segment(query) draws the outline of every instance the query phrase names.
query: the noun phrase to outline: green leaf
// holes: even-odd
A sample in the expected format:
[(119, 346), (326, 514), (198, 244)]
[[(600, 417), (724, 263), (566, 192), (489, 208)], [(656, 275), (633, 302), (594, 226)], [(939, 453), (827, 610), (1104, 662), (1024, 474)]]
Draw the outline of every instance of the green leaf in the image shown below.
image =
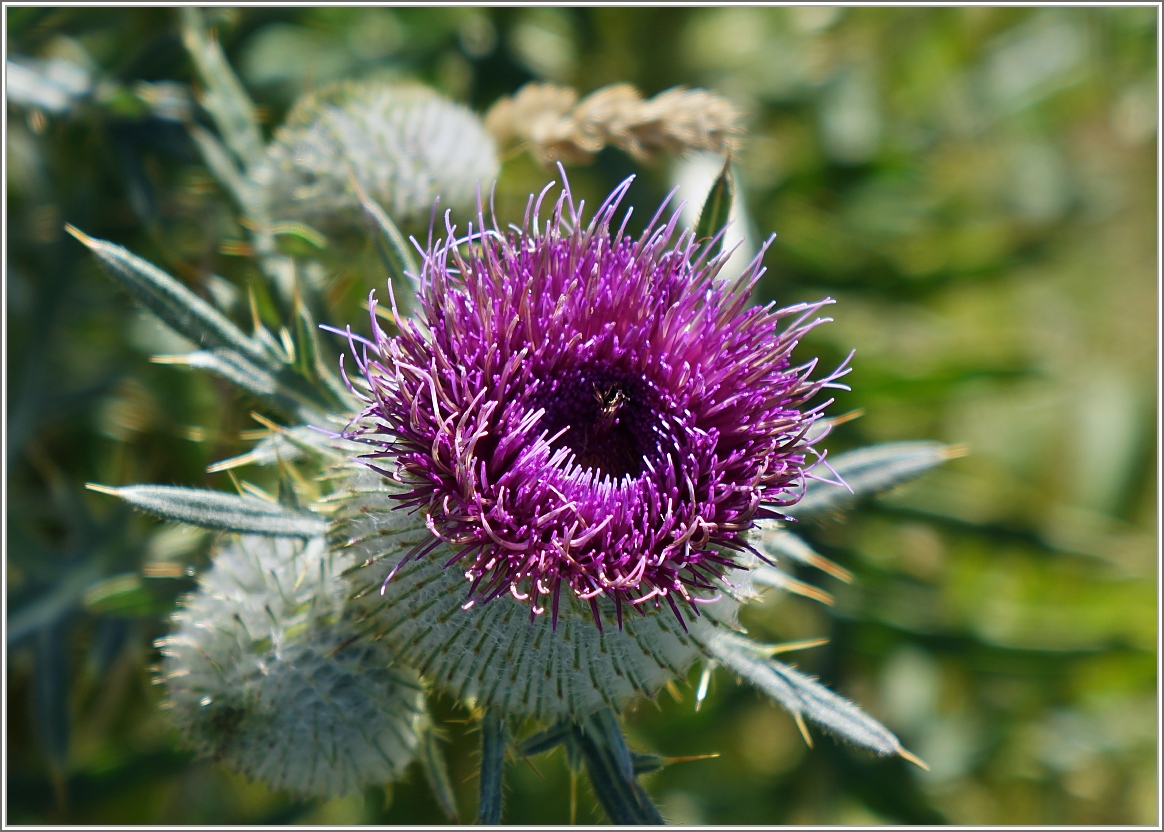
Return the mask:
[(316, 372), (319, 362), (319, 346), (316, 337), (316, 329), (308, 311), (301, 301), (297, 299), (294, 312), (294, 330), (292, 336), (292, 342), (294, 346), (294, 354), (293, 369), (302, 376), (310, 381), (317, 380)]
[(65, 617), (42, 629), (38, 635), (35, 654), (33, 707), (36, 727), (36, 736), (40, 746), (57, 774), (63, 774), (67, 766), (70, 741), (70, 709), (71, 679), (68, 641), (71, 629), (71, 617)]
[(83, 597), (84, 606), (89, 612), (124, 617), (136, 617), (150, 615), (158, 611), (156, 599), (146, 586), (140, 572), (129, 572), (107, 578), (97, 582), (86, 590)]
[(98, 565), (91, 559), (87, 559), (81, 565), (74, 567), (60, 576), (53, 588), (36, 599), (25, 604), (15, 611), (9, 611), (5, 635), (7, 644), (10, 648), (24, 639), (49, 626), (74, 609), (88, 586), (101, 574)]
[(352, 182), (357, 197), (363, 209), (366, 221), (375, 241), (379, 253), (394, 288), (394, 294), (399, 310), (404, 314), (408, 314), (417, 307), (417, 286), (414, 278), (409, 276), (419, 274), (419, 268), (406, 238), (380, 205), (368, 195), (357, 179), (353, 177)]
[(297, 298), (295, 303), (294, 330), (292, 337), (295, 353), (294, 369), (317, 389), (321, 385), (333, 399), (332, 404), (337, 405), (342, 409), (352, 411), (358, 409), (358, 405), (351, 393), (333, 368), (323, 361), (318, 334), (319, 329), (308, 309), (301, 299)]
[(664, 820), (644, 790), (635, 778), (633, 757), (626, 744), (614, 713), (608, 709), (603, 709), (575, 726), (573, 733), (595, 795), (612, 822), (621, 825), (664, 825)]
[(202, 346), (229, 348), (259, 365), (275, 371), (279, 368), (261, 348), (218, 310), (162, 270), (117, 245), (90, 237), (72, 226), (66, 226), (66, 230), (95, 254), (106, 270), (138, 300), (179, 334)]
[(136, 508), (147, 511), (167, 519), (176, 520), (205, 528), (275, 537), (292, 537), (307, 538), (325, 534), (326, 522), (317, 516), (292, 510), (254, 497), (238, 496), (219, 491), (155, 485), (139, 485), (116, 488), (89, 483), (87, 488), (122, 499)]
[(420, 763), (427, 782), (443, 813), (455, 824), (460, 824), (455, 796), (445, 758), (434, 731), (430, 730), (425, 733), (419, 752)]
[(828, 457), (828, 465), (849, 487), (813, 480), (807, 482), (804, 497), (787, 512), (797, 518), (809, 517), (847, 506), (863, 497), (885, 491), (914, 479), (946, 461), (964, 455), (964, 448), (931, 441), (889, 442)]
[(480, 774), (480, 794), (477, 823), (484, 825), (496, 825), (500, 823), (503, 779), (504, 755), (507, 738), (507, 731), (503, 713), (499, 709), (491, 708), (486, 711), (481, 724), (482, 744)]
[[(715, 181), (704, 203), (695, 230), (695, 240), (711, 239), (724, 228), (729, 219), (735, 188), (730, 159), (726, 159), (723, 169)], [(719, 236), (709, 254), (714, 257), (719, 254), (723, 246), (723, 237)]]
[(181, 8), (183, 42), (193, 61), (206, 88), (202, 104), (214, 119), (226, 143), (247, 168), (263, 157), (264, 147), (253, 104), (228, 62), (218, 41), (207, 32), (200, 11), (192, 7)]
[(255, 208), (259, 193), (252, 183), (242, 174), (224, 146), (214, 135), (198, 124), (192, 123), (187, 128), (190, 135), (197, 146), (209, 171), (231, 195), (240, 209), (248, 213), (256, 213)]

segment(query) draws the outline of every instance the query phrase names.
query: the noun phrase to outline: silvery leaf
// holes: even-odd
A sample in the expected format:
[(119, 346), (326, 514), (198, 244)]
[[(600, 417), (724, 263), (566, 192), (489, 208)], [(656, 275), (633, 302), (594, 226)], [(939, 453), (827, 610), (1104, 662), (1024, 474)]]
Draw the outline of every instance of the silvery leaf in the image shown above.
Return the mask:
[(804, 716), (844, 739), (882, 755), (903, 754), (904, 750), (895, 735), (852, 703), (800, 672), (764, 656), (760, 647), (739, 636), (723, 633), (710, 641), (708, 645), (722, 664), (778, 701), (795, 716)]
[(276, 371), (280, 369), (267, 354), (232, 322), (212, 306), (165, 272), (120, 246), (90, 237), (71, 226), (65, 226), (68, 231), (95, 254), (106, 270), (138, 300), (179, 334), (202, 346), (229, 348), (265, 368)]
[(860, 498), (882, 492), (907, 482), (948, 460), (963, 455), (964, 449), (932, 441), (909, 441), (879, 444), (828, 457), (828, 465), (849, 488), (842, 487), (832, 482), (808, 480), (804, 496), (788, 513), (798, 519), (817, 515), (850, 505)]
[(181, 8), (183, 42), (193, 61), (206, 88), (203, 105), (214, 119), (226, 143), (245, 166), (253, 165), (263, 155), (263, 144), (252, 102), (228, 62), (218, 41), (207, 32), (200, 11), (192, 7)]
[(217, 491), (158, 485), (141, 485), (122, 487), (111, 487), (89, 484), (91, 490), (121, 498), (136, 508), (147, 511), (167, 519), (175, 520), (206, 528), (271, 537), (291, 537), (308, 538), (326, 533), (326, 523), (317, 516), (297, 511), (253, 497), (239, 496)]

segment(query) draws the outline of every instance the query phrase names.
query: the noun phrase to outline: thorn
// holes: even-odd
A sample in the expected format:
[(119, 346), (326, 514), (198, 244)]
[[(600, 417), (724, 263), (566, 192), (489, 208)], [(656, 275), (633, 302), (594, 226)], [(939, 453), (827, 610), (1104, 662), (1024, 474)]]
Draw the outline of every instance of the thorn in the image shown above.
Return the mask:
[(814, 552), (811, 557), (806, 560), (809, 564), (846, 583), (852, 583), (854, 579), (853, 574), (838, 564)]
[(84, 233), (71, 224), (65, 223), (64, 230), (88, 248), (94, 248), (97, 241)]
[(668, 680), (665, 687), (676, 703), (682, 702), (683, 699), (682, 694), (672, 680)]
[(833, 596), (827, 592), (809, 584), (787, 577), (783, 584), (782, 588), (795, 594), (815, 600), (830, 606), (835, 605), (835, 600)]
[(244, 490), (242, 484), (236, 475), (233, 470), (228, 469), (226, 472), (231, 480), (236, 490), (241, 497), (244, 493)]
[(244, 241), (224, 241), (220, 245), (218, 250), (220, 254), (227, 256), (250, 257), (254, 255), (255, 251), (253, 245)]
[(901, 747), (898, 751), (899, 756), (912, 763), (925, 771), (929, 771), (930, 767), (925, 762), (915, 755)]
[(241, 487), (244, 493), (259, 499), (264, 500), (272, 504), (278, 504), (277, 498), (273, 495), (259, 487), (247, 481), (241, 481)]
[(117, 497), (120, 489), (95, 483), (85, 483), (86, 488), (95, 492)]
[(834, 426), (842, 424), (856, 419), (863, 416), (865, 412), (863, 408), (858, 408), (830, 419), (829, 422)]
[(570, 809), (569, 822), (572, 827), (576, 822), (577, 806), (577, 773), (571, 769), (570, 774)]
[(946, 446), (942, 451), (942, 455), (945, 460), (950, 460), (964, 457), (969, 455), (971, 451), (968, 445), (960, 444)]
[(187, 365), (190, 363), (188, 355), (156, 355), (148, 357), (151, 363), (166, 365)]
[(289, 331), (286, 326), (280, 327), (279, 334), (281, 345), (289, 358), (291, 363), (294, 363), (296, 354), (294, 342)]
[(782, 643), (764, 646), (763, 651), (770, 655), (773, 655), (821, 646), (828, 643), (829, 638), (819, 638), (816, 639)]
[(248, 297), (252, 320), (252, 330), (254, 334), (258, 334), (262, 329), (262, 324), (257, 304), (257, 300), (252, 286), (248, 286)]
[(511, 746), (530, 768), (538, 778), (544, 782), (544, 778), (533, 763), (520, 747), (520, 744), (515, 744), (511, 745)]
[(258, 413), (253, 411), (249, 414), (254, 421), (255, 421), (272, 432), (275, 433), (281, 433), (286, 432), (287, 428), (280, 426)]
[(798, 728), (805, 742), (810, 749), (814, 748), (812, 740), (802, 716), (799, 712), (793, 713), (793, 715)]
[(669, 765), (679, 763), (701, 760), (718, 758), (721, 754), (718, 752), (699, 755), (692, 755), (676, 757), (668, 757), (664, 758), (665, 764)]
[(185, 574), (185, 566), (181, 563), (163, 561), (147, 563), (142, 566), (142, 576), (148, 578), (182, 578)]

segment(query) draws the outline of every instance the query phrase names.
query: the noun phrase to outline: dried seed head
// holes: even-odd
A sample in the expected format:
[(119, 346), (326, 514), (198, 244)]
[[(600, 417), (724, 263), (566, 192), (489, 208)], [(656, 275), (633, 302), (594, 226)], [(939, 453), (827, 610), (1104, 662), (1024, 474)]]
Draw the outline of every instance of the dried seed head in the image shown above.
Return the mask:
[(559, 161), (574, 163), (586, 161), (605, 146), (618, 147), (642, 162), (661, 152), (678, 153), (702, 149), (727, 155), (740, 149), (742, 131), (740, 112), (724, 98), (706, 90), (671, 88), (645, 101), (635, 88), (625, 83), (601, 88), (579, 101), (574, 90), (549, 84), (526, 84), (515, 96), (499, 99), (485, 116), (485, 127), (502, 147), (518, 142), (527, 142), (531, 153), (543, 164)]

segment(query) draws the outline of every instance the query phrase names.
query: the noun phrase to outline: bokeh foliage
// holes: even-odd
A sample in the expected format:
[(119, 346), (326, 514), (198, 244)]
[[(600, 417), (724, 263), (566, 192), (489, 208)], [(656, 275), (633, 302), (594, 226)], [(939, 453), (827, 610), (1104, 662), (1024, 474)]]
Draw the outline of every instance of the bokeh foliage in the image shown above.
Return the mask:
[[(1157, 820), (1157, 192), (1157, 10), (1150, 8), (606, 8), (212, 9), (208, 13), (270, 131), (302, 91), (346, 77), (416, 78), (479, 110), (534, 78), (590, 89), (625, 80), (649, 95), (676, 84), (715, 88), (749, 112), (748, 143), (736, 166), (753, 238), (777, 232), (757, 299), (788, 303), (833, 295), (835, 323), (817, 330), (806, 348), (834, 364), (856, 348), (851, 393), (839, 393), (835, 412), (865, 411), (835, 432), (830, 449), (915, 437), (965, 444), (970, 453), (905, 490), (802, 533), (858, 577), (851, 587), (827, 579), (836, 608), (786, 596), (749, 611), (745, 622), (757, 640), (831, 639), (797, 662), (878, 716), (933, 767), (928, 773), (852, 751), (819, 736), (808, 751), (789, 717), (720, 670), (700, 712), (690, 689), (641, 705), (628, 721), (632, 744), (675, 757), (719, 752), (720, 758), (679, 763), (645, 779), (668, 819), (690, 823), (1144, 823)], [(245, 323), (248, 287), (272, 328), (287, 314), (248, 259), (233, 255), (247, 234), (179, 123), (150, 105), (194, 80), (173, 9), (7, 8), (9, 56), (70, 61), (98, 80), (90, 97), (52, 113), (9, 104), (7, 314), (8, 822), (18, 823), (422, 823), (443, 819), (415, 769), (404, 783), (326, 802), (295, 802), (175, 750), (148, 672), (167, 614), (214, 542), (206, 533), (159, 524), (82, 488), (85, 482), (222, 486), (206, 465), (244, 450), (255, 404), (210, 377), (148, 362), (183, 346), (116, 288), (62, 229), (67, 222), (160, 264)], [(509, 764), (506, 822), (567, 822), (571, 784), (561, 754)], [(384, 278), (368, 244), (336, 239), (323, 254), (327, 322), (364, 324), (361, 302)], [(668, 159), (638, 171), (627, 157), (609, 150), (570, 177), (590, 205), (633, 171), (632, 204), (655, 206), (685, 164)], [(475, 806), (476, 727), (438, 698), (463, 817)], [(511, 220), (552, 175), (521, 155), (506, 161), (496, 193), (499, 217)], [(579, 784), (577, 819), (598, 819), (591, 795)]]

